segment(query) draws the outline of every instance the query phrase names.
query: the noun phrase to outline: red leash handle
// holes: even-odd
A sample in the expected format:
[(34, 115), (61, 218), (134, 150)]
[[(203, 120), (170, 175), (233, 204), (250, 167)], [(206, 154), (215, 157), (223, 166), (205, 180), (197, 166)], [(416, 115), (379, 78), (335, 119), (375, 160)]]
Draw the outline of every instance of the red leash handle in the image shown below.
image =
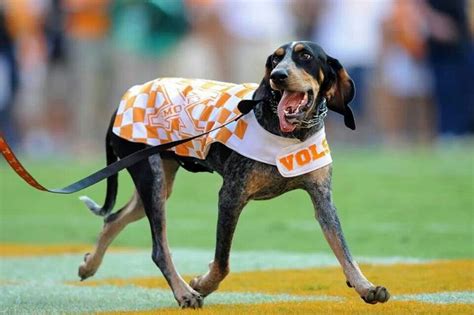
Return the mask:
[(19, 161), (2, 135), (0, 133), (0, 151), (4, 157), (7, 162), (16, 173), (27, 183), (33, 187), (39, 190), (44, 191), (49, 191), (45, 187), (38, 183), (31, 175), (23, 166)]

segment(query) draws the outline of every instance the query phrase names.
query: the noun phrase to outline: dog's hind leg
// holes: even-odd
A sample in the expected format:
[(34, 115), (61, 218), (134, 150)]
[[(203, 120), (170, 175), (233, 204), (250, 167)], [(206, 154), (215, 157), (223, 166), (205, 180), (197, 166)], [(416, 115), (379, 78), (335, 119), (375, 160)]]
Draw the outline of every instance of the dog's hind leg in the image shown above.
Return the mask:
[(94, 275), (98, 269), (102, 261), (104, 254), (111, 243), (115, 238), (123, 229), (128, 224), (144, 217), (145, 215), (141, 201), (137, 193), (135, 192), (129, 202), (122, 208), (116, 212), (106, 217), (104, 221), (104, 225), (94, 249), (91, 253), (86, 253), (84, 257), (84, 262), (79, 267), (78, 274), (82, 281)]
[[(80, 266), (78, 271), (79, 277), (83, 280), (94, 275), (99, 268), (106, 251), (108, 247), (117, 236), (127, 225), (144, 217), (145, 213), (143, 209), (143, 205), (137, 192), (135, 191), (131, 199), (126, 205), (116, 212), (106, 217), (104, 221), (104, 225), (94, 249), (91, 253), (85, 254), (84, 261)], [(176, 173), (180, 165), (175, 160), (163, 160), (163, 168), (165, 172), (166, 186), (166, 198), (168, 198), (171, 194), (173, 184)]]
[(182, 278), (178, 273), (173, 263), (167, 241), (166, 228), (165, 202), (167, 193), (163, 163), (159, 155), (153, 155), (146, 161), (142, 161), (128, 168), (130, 174), (143, 203), (144, 209), (150, 224), (153, 244), (152, 255), (152, 259), (161, 271), (172, 290), (176, 300), (182, 308), (192, 308), (201, 307), (203, 302), (201, 295), (190, 287)]
[(306, 182), (306, 189), (310, 195), (315, 207), (316, 217), (319, 222), (325, 237), (343, 269), (349, 287), (354, 287), (364, 301), (371, 304), (384, 303), (389, 299), (390, 295), (387, 289), (381, 286), (374, 286), (362, 273), (358, 265), (352, 257), (344, 237), (339, 219), (334, 205), (332, 201), (331, 190), (331, 167), (327, 166), (308, 175), (309, 181)]

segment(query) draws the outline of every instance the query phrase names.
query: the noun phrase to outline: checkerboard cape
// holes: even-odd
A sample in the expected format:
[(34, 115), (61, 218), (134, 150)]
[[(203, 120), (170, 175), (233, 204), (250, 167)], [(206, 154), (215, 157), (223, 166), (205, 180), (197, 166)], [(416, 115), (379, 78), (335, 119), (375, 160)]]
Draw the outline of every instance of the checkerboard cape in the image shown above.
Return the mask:
[[(251, 99), (258, 85), (254, 84), (236, 84), (197, 79), (163, 78), (132, 87), (125, 94), (120, 103), (114, 123), (113, 133), (129, 141), (143, 143), (153, 146), (180, 140), (203, 133), (220, 126), (241, 114), (237, 107), (240, 101)], [(252, 111), (239, 120), (203, 136), (170, 149), (178, 155), (205, 159), (212, 143), (219, 142), (247, 157), (267, 164), (276, 165), (283, 176), (296, 176), (331, 163), (331, 158), (323, 129), (304, 142), (298, 140), (276, 136), (263, 129), (257, 121)]]
[[(179, 140), (208, 131), (221, 125), (240, 114), (237, 106), (240, 101), (251, 98), (258, 85), (252, 84), (244, 84), (240, 85), (207, 80), (171, 78), (164, 78), (148, 82), (142, 85), (134, 86), (127, 91), (121, 100), (112, 131), (119, 136), (130, 141), (144, 143), (152, 146)], [(179, 155), (205, 159), (209, 149), (209, 145), (216, 141), (226, 144), (231, 137), (242, 139), (245, 135), (247, 124), (244, 120), (240, 120), (233, 124), (229, 125), (207, 135), (170, 149)]]

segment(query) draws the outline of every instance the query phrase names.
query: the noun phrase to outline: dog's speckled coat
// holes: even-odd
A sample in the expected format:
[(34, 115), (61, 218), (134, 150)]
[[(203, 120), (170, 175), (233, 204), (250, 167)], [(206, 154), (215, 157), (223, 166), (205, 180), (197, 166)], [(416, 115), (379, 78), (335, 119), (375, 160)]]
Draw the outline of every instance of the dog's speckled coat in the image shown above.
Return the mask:
[[(128, 204), (114, 214), (109, 214), (114, 205), (117, 189), (117, 176), (109, 178), (105, 205), (95, 212), (102, 215), (108, 215), (94, 253), (86, 255), (84, 263), (79, 267), (79, 274), (82, 279), (92, 276), (99, 267), (108, 245), (127, 224), (141, 218), (146, 214), (150, 224), (153, 243), (152, 258), (165, 277), (181, 307), (202, 307), (204, 297), (216, 290), (229, 271), (229, 255), (233, 236), (241, 211), (250, 200), (270, 199), (294, 189), (303, 189), (309, 193), (315, 209), (315, 215), (329, 244), (341, 265), (348, 282), (367, 303), (387, 302), (390, 295), (384, 287), (375, 286), (367, 280), (352, 257), (346, 244), (331, 194), (331, 164), (299, 177), (285, 178), (280, 175), (276, 167), (258, 162), (242, 156), (219, 143), (214, 143), (205, 160), (180, 157), (171, 152), (154, 156), (133, 166), (128, 169), (137, 191)], [(293, 132), (284, 133), (281, 129), (275, 109), (282, 97), (281, 91), (311, 92), (314, 97), (303, 119), (309, 119), (317, 113), (319, 100), (324, 96), (327, 100), (328, 108), (343, 115), (346, 126), (355, 130), (354, 118), (348, 104), (354, 96), (354, 83), (337, 60), (325, 54), (319, 46), (310, 42), (293, 42), (280, 47), (267, 58), (265, 75), (253, 98), (258, 101), (254, 109), (258, 122), (269, 132), (284, 137), (293, 137), (304, 140), (322, 128), (322, 123), (305, 129), (298, 125)], [(219, 193), (219, 209), (215, 256), (206, 274), (195, 278), (188, 285), (180, 276), (173, 265), (166, 238), (165, 202), (171, 193), (174, 177), (180, 165), (191, 171), (215, 171), (223, 177), (223, 184)], [(113, 134), (109, 128), (106, 145), (108, 164), (141, 149), (146, 145), (126, 141)]]

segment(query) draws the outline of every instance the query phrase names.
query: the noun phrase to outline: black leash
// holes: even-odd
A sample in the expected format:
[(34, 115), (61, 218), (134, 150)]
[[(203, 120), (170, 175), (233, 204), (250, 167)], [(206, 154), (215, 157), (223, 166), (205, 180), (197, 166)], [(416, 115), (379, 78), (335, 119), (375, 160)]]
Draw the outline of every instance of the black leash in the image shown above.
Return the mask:
[(152, 155), (162, 152), (179, 145), (193, 140), (208, 134), (238, 120), (253, 109), (253, 107), (260, 101), (250, 100), (243, 100), (238, 105), (238, 109), (242, 114), (220, 126), (198, 135), (183, 139), (143, 149), (127, 156), (78, 181), (63, 188), (57, 189), (49, 189), (40, 184), (23, 166), (19, 161), (0, 132), (0, 150), (7, 162), (16, 173), (26, 182), (33, 187), (39, 190), (59, 194), (69, 194), (77, 192), (93, 185), (109, 177), (134, 164), (147, 158)]

